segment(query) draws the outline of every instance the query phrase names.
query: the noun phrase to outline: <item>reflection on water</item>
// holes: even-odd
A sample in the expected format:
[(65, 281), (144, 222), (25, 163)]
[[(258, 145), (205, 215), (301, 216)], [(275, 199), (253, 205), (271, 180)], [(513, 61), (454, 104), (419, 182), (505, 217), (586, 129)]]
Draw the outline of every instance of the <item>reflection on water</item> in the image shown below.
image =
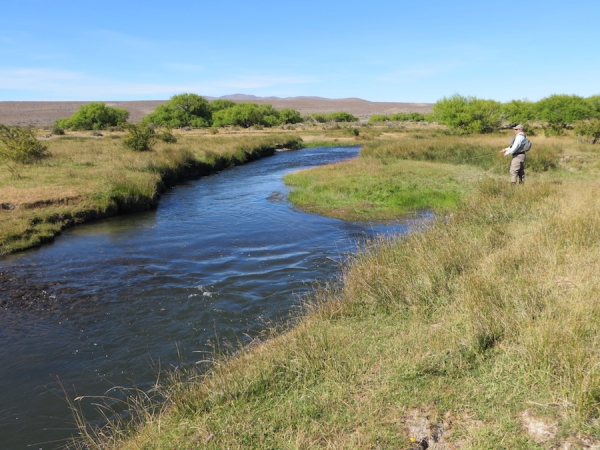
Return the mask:
[(406, 225), (380, 226), (344, 222), (299, 212), (284, 201), (287, 190), (280, 178), (289, 171), (356, 157), (357, 147), (307, 149), (297, 152), (287, 152), (178, 186), (163, 196), (158, 210), (99, 221), (70, 229), (49, 246), (0, 259), (0, 272), (10, 272), (12, 281), (2, 280), (12, 293), (40, 300), (20, 309), (12, 296), (8, 308), (0, 308), (0, 399), (0, 440), (3, 448), (57, 448), (51, 441), (63, 439), (73, 433), (70, 414), (56, 378), (74, 395), (100, 395), (115, 385), (149, 387), (155, 378), (151, 362), (160, 361), (163, 368), (196, 361), (196, 351), (209, 350), (209, 341), (217, 338), (243, 341), (269, 322), (280, 321), (298, 305), (298, 296), (309, 292), (312, 284), (330, 277), (339, 271), (339, 263), (362, 239), (384, 232), (403, 233)]

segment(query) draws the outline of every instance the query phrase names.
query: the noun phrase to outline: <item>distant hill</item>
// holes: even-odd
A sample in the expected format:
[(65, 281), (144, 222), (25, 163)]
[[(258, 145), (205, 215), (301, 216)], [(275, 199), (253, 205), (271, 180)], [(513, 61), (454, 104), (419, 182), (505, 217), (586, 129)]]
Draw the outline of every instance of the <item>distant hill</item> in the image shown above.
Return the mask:
[[(391, 114), (401, 112), (415, 112), (426, 113), (432, 110), (433, 104), (429, 103), (373, 102), (356, 98), (332, 99), (319, 97), (303, 96), (282, 98), (276, 97), (258, 97), (253, 95), (239, 94), (217, 97), (238, 102), (252, 102), (260, 104), (271, 104), (274, 108), (279, 110), (288, 108), (297, 110), (303, 115), (315, 113), (327, 113), (345, 111), (358, 117), (362, 120), (366, 120), (371, 116), (377, 114)], [(4, 101), (0, 103), (0, 123), (7, 125), (23, 125), (46, 126), (52, 125), (58, 119), (69, 116), (75, 112), (79, 107), (91, 101), (59, 101), (49, 102), (45, 101), (35, 102)], [(144, 116), (154, 110), (158, 105), (166, 103), (166, 100), (148, 100), (144, 101), (103, 101), (109, 106), (124, 108), (130, 112), (130, 121), (137, 122)], [(210, 101), (218, 98), (205, 96)]]

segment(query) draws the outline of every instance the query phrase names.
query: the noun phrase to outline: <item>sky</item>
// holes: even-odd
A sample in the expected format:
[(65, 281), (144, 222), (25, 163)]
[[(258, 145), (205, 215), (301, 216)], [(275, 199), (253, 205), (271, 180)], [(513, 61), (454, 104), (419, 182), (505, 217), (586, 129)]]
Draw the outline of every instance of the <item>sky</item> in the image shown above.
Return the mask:
[(185, 92), (214, 97), (240, 93), (265, 97), (316, 96), (330, 98), (356, 97), (371, 101), (432, 103), (455, 94), (505, 102), (515, 99), (536, 101), (556, 93), (587, 97), (600, 94), (600, 0), (498, 2), (494, 1), (391, 0), (373, 1), (304, 0), (297, 2), (262, 0), (179, 0), (161, 1), (23, 0), (3, 2), (0, 17), (0, 101), (96, 101), (163, 100)]

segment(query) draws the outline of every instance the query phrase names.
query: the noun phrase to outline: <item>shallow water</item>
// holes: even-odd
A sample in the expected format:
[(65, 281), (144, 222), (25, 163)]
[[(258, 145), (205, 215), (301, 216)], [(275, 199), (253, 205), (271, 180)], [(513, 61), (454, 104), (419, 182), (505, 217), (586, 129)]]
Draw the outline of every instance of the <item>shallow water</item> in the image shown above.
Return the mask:
[(0, 272), (10, 272), (10, 280), (4, 278), (5, 297), (26, 287), (26, 294), (39, 300), (22, 309), (12, 296), (7, 308), (0, 308), (0, 449), (56, 449), (75, 431), (60, 383), (72, 395), (101, 395), (115, 385), (148, 388), (156, 378), (157, 366), (168, 369), (202, 360), (202, 351), (210, 351), (216, 339), (242, 343), (263, 329), (266, 323), (280, 323), (299, 305), (301, 295), (309, 293), (313, 284), (330, 278), (339, 272), (340, 263), (364, 239), (382, 233), (403, 233), (408, 225), (375, 225), (350, 223), (299, 212), (284, 200), (287, 190), (280, 178), (287, 172), (356, 157), (358, 147), (336, 147), (287, 152), (180, 185), (162, 196), (158, 210), (112, 218), (67, 230), (51, 245), (0, 259)]

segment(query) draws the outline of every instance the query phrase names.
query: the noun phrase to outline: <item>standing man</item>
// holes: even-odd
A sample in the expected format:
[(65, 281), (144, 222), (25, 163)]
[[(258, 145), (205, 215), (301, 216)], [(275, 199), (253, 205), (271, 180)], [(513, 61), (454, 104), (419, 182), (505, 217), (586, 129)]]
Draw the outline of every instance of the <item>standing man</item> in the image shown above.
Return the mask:
[(499, 151), (505, 154), (505, 156), (512, 155), (512, 159), (510, 169), (511, 182), (514, 186), (518, 180), (520, 184), (525, 182), (525, 167), (526, 155), (523, 149), (526, 138), (523, 125), (519, 124), (512, 129), (515, 131), (515, 136), (511, 142), (510, 146)]

